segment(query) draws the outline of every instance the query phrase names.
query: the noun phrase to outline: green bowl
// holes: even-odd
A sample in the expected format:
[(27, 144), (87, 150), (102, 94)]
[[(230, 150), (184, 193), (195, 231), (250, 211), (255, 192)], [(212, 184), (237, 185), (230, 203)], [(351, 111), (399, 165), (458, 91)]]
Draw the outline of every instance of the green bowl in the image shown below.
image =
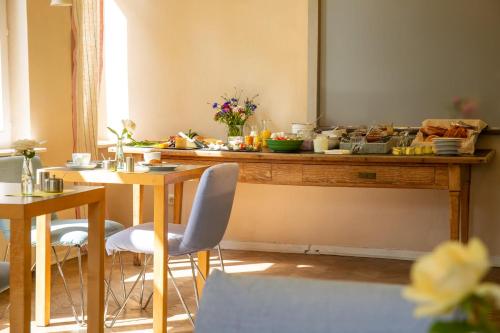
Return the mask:
[(292, 152), (300, 150), (303, 140), (279, 140), (267, 139), (266, 141), (268, 146), (272, 151), (277, 152)]

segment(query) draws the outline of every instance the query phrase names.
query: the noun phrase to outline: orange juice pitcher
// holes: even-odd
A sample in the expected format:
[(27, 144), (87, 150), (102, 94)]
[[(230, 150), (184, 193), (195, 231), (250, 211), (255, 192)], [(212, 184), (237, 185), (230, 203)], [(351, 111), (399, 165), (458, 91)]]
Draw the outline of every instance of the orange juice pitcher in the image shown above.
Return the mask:
[(269, 121), (265, 120), (262, 120), (262, 128), (260, 134), (261, 139), (262, 141), (262, 145), (263, 147), (267, 147), (267, 141), (265, 141), (271, 137), (271, 132), (268, 127)]

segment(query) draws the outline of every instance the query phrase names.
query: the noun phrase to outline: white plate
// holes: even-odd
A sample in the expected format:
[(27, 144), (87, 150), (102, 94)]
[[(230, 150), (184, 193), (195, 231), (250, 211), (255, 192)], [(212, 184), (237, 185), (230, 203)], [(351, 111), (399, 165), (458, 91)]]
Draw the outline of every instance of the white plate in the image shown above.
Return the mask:
[(96, 163), (85, 164), (87, 165), (77, 164), (72, 162), (68, 162), (67, 164), (66, 162), (66, 167), (71, 168), (69, 169), (84, 170), (89, 170), (94, 169), (98, 166), (97, 165)]

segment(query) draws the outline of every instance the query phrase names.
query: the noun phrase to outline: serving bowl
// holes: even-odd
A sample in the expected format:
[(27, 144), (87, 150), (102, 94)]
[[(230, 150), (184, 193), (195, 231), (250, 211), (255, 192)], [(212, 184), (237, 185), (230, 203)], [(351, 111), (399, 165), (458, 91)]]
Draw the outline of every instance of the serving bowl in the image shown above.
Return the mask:
[(277, 152), (291, 152), (298, 151), (301, 147), (303, 140), (279, 140), (267, 139), (266, 141), (268, 146), (272, 151)]

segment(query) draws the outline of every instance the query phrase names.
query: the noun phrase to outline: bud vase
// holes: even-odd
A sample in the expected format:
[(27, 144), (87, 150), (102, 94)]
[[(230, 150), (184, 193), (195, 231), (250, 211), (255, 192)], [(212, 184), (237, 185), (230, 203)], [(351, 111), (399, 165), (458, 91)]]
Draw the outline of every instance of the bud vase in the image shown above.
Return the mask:
[(123, 143), (122, 139), (118, 139), (116, 147), (116, 155), (115, 153), (116, 166), (117, 170), (124, 170), (125, 168), (125, 158), (123, 148)]
[(21, 178), (21, 191), (22, 195), (33, 195), (34, 191), (34, 181), (32, 165), (32, 159), (28, 157), (25, 156), (23, 160), (23, 164)]

